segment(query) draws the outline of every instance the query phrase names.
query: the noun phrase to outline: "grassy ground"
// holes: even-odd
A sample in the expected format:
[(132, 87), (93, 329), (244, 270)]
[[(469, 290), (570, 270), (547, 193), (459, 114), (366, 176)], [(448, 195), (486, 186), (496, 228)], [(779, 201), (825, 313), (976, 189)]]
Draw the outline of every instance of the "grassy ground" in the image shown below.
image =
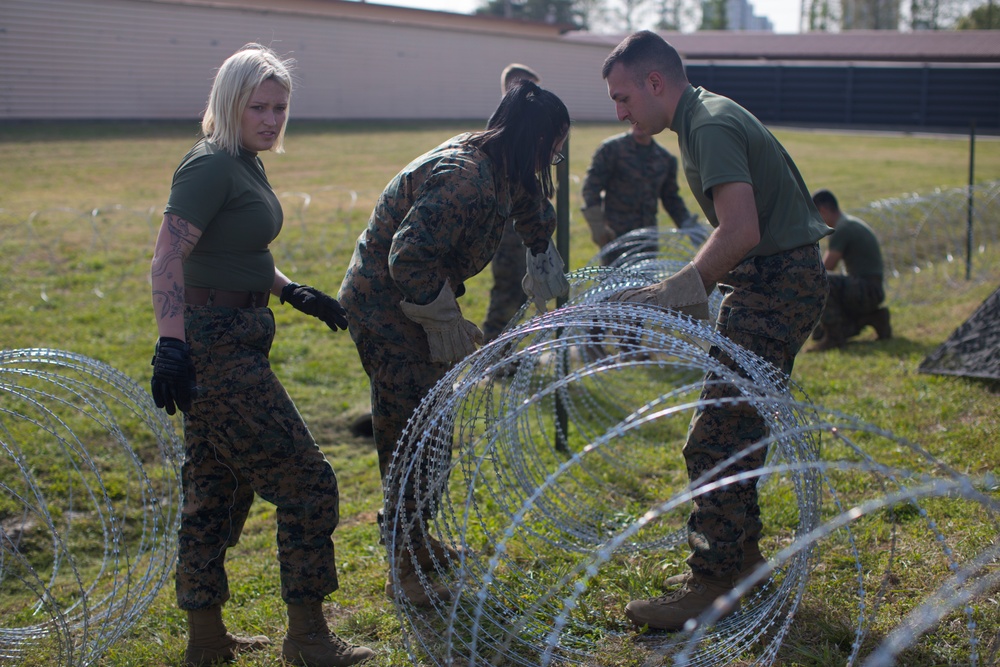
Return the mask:
[[(0, 128), (0, 249), (4, 290), (0, 294), (0, 349), (44, 347), (73, 351), (109, 363), (146, 386), (155, 331), (146, 279), (153, 238), (177, 163), (196, 138), (196, 124), (22, 124)], [(870, 331), (840, 351), (799, 356), (794, 377), (817, 404), (852, 415), (921, 444), (945, 463), (971, 475), (996, 470), (1000, 459), (996, 386), (982, 381), (917, 374), (917, 365), (997, 287), (995, 268), (991, 280), (921, 284), (919, 304), (890, 297), (896, 338), (877, 343)], [(374, 515), (381, 503), (374, 447), (348, 432), (349, 421), (367, 410), (368, 385), (350, 338), (292, 310), (275, 305), (278, 333), (272, 353), (272, 363), (340, 477), (342, 520), (336, 535), (341, 588), (326, 606), (338, 633), (378, 650), (376, 665), (408, 664), (399, 622), (383, 593), (385, 557), (377, 543)], [(292, 120), (285, 155), (263, 155), (268, 174), (285, 207), (286, 226), (274, 248), (279, 267), (294, 279), (336, 293), (355, 240), (381, 188), (408, 160), (458, 132), (476, 128), (468, 124), (390, 124), (298, 123)], [(961, 137), (892, 136), (779, 129), (775, 132), (797, 162), (811, 188), (831, 187), (847, 210), (877, 199), (964, 185), (968, 177), (968, 140)], [(834, 543), (822, 551), (794, 632), (785, 640), (778, 662), (784, 665), (843, 665), (853, 639), (856, 584), (845, 578), (846, 546)], [(285, 621), (278, 592), (273, 508), (257, 502), (239, 545), (229, 553), (232, 599), (225, 611), (232, 627), (281, 638)], [(168, 585), (134, 629), (105, 656), (101, 665), (178, 665), (185, 641), (185, 624)], [(872, 629), (882, 636), (943, 577), (939, 562), (920, 557), (928, 545), (904, 530), (900, 550), (908, 556)], [(907, 654), (906, 665), (968, 664), (962, 616), (950, 616)], [(622, 126), (585, 124), (573, 129), (570, 157), (573, 211), (579, 207), (579, 186), (593, 149)], [(955, 511), (942, 529), (966, 556), (997, 539), (974, 512)], [(979, 600), (976, 613), (984, 665), (998, 658), (1000, 617), (995, 595)], [(983, 138), (976, 147), (978, 182), (1000, 180), (1000, 141)], [(462, 306), (468, 318), (480, 322), (485, 312), (489, 271), (468, 282)], [(573, 217), (570, 268), (584, 267), (595, 252), (582, 219)], [(767, 548), (778, 548), (794, 527), (778, 505), (770, 509)], [(666, 554), (654, 564), (628, 563), (641, 579), (664, 562), (677, 572), (683, 555)], [(861, 536), (876, 555), (888, 540), (876, 521)], [(631, 644), (605, 657), (611, 665), (641, 664)], [(626, 601), (624, 585), (609, 597), (607, 614), (614, 617)], [(274, 665), (278, 650), (271, 650), (240, 664)], [(674, 151), (673, 135), (664, 135), (661, 143)], [(682, 193), (692, 207), (695, 202), (682, 182)]]

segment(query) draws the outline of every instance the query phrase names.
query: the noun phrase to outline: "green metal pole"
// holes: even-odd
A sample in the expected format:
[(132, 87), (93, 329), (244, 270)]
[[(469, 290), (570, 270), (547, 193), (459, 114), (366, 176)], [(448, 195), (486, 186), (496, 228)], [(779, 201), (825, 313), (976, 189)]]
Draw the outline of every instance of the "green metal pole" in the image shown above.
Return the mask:
[(974, 191), (974, 165), (975, 143), (975, 121), (972, 121), (970, 129), (970, 147), (969, 170), (969, 179), (967, 200), (967, 249), (966, 280), (971, 280), (971, 272), (973, 245)]
[[(564, 161), (557, 166), (557, 187), (556, 210), (557, 219), (556, 242), (556, 247), (562, 258), (567, 269), (570, 265), (570, 236), (569, 223), (570, 217), (569, 184), (570, 143), (568, 137), (563, 148)], [(568, 416), (561, 395), (557, 392), (555, 399), (556, 422), (555, 445), (558, 452), (569, 452), (567, 440)], [(568, 372), (568, 351), (563, 347), (558, 359), (558, 373), (563, 378)], [(559, 297), (557, 301), (557, 307), (562, 307), (567, 301), (569, 297)], [(560, 330), (556, 336), (562, 335)]]

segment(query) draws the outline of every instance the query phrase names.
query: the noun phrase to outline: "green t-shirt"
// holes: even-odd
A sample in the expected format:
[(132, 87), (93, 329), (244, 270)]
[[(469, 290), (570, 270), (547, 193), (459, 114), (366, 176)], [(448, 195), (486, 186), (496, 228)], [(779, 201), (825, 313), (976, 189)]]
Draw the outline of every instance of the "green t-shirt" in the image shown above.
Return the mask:
[(872, 229), (862, 220), (846, 215), (842, 213), (835, 226), (834, 231), (828, 242), (829, 250), (841, 253), (848, 276), (857, 277), (883, 276), (883, 263), (879, 243)]
[(760, 242), (745, 257), (767, 256), (816, 242), (832, 232), (822, 219), (794, 162), (776, 138), (750, 113), (728, 98), (689, 85), (677, 105), (671, 129), (678, 134), (678, 144), (689, 185), (711, 224), (717, 228), (718, 220), (710, 193), (713, 186), (733, 182), (749, 183), (753, 188), (760, 231)]
[(242, 291), (269, 291), (274, 283), (274, 261), (268, 245), (278, 234), (284, 221), (280, 203), (269, 184), (262, 164), (255, 154), (243, 151), (236, 158), (204, 138), (187, 154), (174, 174), (170, 195), (165, 212), (178, 216), (201, 230), (202, 236), (183, 265), (186, 286)]

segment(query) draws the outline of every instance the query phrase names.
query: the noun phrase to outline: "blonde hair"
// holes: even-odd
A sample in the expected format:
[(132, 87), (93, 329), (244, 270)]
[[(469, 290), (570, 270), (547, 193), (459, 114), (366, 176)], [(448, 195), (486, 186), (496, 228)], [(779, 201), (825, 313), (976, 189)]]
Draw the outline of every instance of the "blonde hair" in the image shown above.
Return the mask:
[[(244, 110), (257, 87), (266, 80), (272, 79), (279, 83), (290, 95), (292, 90), (291, 59), (282, 60), (269, 48), (256, 43), (249, 43), (225, 60), (216, 74), (202, 121), (202, 130), (205, 137), (232, 155), (238, 155), (241, 147), (241, 123)], [(287, 119), (287, 114), (271, 150), (277, 153), (283, 153), (283, 141)]]

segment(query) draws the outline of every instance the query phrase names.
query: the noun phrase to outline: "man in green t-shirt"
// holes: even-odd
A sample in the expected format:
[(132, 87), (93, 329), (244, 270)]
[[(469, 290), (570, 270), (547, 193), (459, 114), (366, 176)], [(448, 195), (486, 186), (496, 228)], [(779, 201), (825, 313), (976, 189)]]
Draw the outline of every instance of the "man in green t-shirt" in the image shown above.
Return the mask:
[[(715, 327), (728, 339), (773, 364), (788, 377), (796, 355), (820, 318), (829, 285), (817, 242), (831, 232), (821, 218), (795, 164), (776, 138), (750, 113), (730, 99), (690, 85), (678, 52), (657, 34), (643, 30), (626, 38), (606, 59), (602, 71), (618, 115), (652, 136), (668, 128), (677, 134), (679, 152), (690, 189), (714, 229), (689, 265), (660, 283), (615, 295), (617, 300), (654, 304), (706, 320), (709, 316), (708, 295), (718, 283), (724, 296)], [(760, 548), (763, 527), (754, 477), (713, 488), (700, 487), (688, 519), (689, 571), (667, 580), (679, 588), (665, 596), (628, 602), (624, 614), (634, 625), (677, 632), (711, 608), (718, 599), (723, 616), (740, 606), (726, 597), (737, 584), (766, 562)], [(767, 425), (756, 409), (741, 401), (741, 390), (708, 372), (683, 451), (689, 479), (697, 480), (707, 473), (712, 482), (761, 468), (767, 449), (753, 446), (768, 437)], [(708, 354), (733, 371), (745, 374), (737, 363), (715, 345)]]
[(879, 340), (892, 338), (889, 308), (879, 306), (884, 301), (883, 264), (879, 242), (872, 229), (863, 220), (844, 214), (839, 208), (839, 203), (831, 191), (824, 189), (813, 193), (813, 200), (825, 223), (835, 231), (828, 241), (828, 248), (824, 256), (825, 267), (830, 272), (834, 271), (842, 260), (846, 268), (846, 275), (830, 273), (830, 291), (820, 323), (812, 334), (819, 343), (811, 350), (820, 351), (843, 346), (848, 338), (858, 335), (865, 326), (873, 326)]

